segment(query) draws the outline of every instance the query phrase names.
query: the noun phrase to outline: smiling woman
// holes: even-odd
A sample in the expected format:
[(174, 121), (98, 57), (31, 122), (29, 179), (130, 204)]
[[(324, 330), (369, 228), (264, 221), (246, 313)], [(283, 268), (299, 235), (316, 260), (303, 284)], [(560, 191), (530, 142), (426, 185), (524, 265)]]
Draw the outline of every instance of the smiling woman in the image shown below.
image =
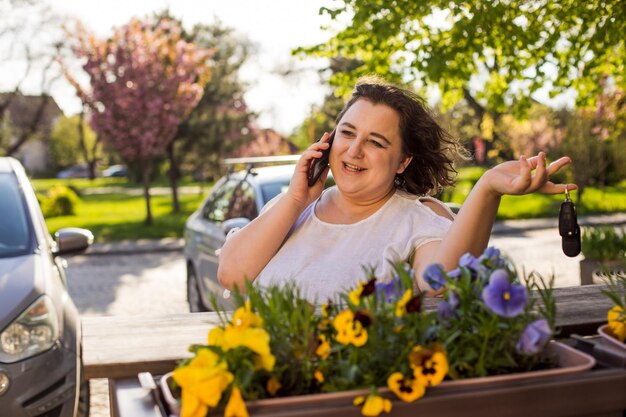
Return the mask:
[[(331, 148), (328, 133), (304, 152), (297, 164), (287, 192), (274, 199), (254, 221), (230, 236), (221, 250), (218, 277), (225, 288), (242, 287), (247, 279), (264, 288), (296, 281), (307, 300), (319, 303), (335, 298), (339, 292), (354, 286), (364, 267), (383, 280), (390, 280), (393, 274), (391, 265), (402, 261), (412, 267), (416, 286), (423, 291), (435, 294), (423, 278), (423, 271), (430, 263), (439, 263), (448, 271), (465, 252), (480, 254), (486, 247), (501, 197), (505, 194), (524, 194), (540, 191), (548, 193), (562, 193), (566, 185), (556, 185), (549, 181), (549, 176), (568, 163), (570, 158), (562, 158), (546, 167), (545, 154), (504, 163), (486, 172), (476, 184), (456, 218), (442, 203), (428, 196), (436, 193), (441, 186), (452, 185), (455, 174), (454, 161), (464, 154), (455, 139), (439, 126), (422, 100), (411, 92), (375, 77), (359, 80), (351, 97), (337, 117), (337, 126)], [(323, 190), (328, 169), (312, 187), (308, 185), (308, 166), (330, 148), (329, 164), (336, 186)]]

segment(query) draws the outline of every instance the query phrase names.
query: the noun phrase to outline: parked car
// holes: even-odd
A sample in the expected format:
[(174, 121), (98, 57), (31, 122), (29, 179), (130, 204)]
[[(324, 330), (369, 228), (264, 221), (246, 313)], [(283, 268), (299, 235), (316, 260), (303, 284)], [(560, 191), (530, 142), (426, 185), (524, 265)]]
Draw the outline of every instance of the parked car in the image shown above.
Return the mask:
[(72, 178), (89, 178), (89, 168), (87, 164), (78, 164), (69, 167), (57, 173), (57, 178), (61, 179)]
[[(227, 233), (235, 227), (243, 227), (257, 216), (264, 205), (275, 196), (287, 189), (294, 170), (294, 164), (252, 168), (227, 175), (218, 181), (202, 204), (186, 221), (184, 236), (184, 255), (186, 259), (187, 279), (187, 297), (191, 313), (212, 310), (211, 299), (213, 295), (221, 309), (229, 310), (234, 307), (230, 299), (223, 298), (224, 289), (217, 279), (218, 258), (214, 251), (222, 247)], [(333, 184), (330, 175), (326, 185)], [(263, 162), (269, 158), (261, 158)], [(258, 159), (250, 158), (253, 162)]]
[(86, 417), (89, 413), (89, 386), (82, 373), (80, 320), (78, 312), (69, 295), (61, 255), (83, 251), (92, 243), (94, 237), (88, 230), (73, 228), (59, 230), (52, 239), (47, 229), (33, 189), (21, 164), (16, 159), (0, 156), (0, 415), (15, 417)]
[(112, 165), (102, 171), (102, 176), (105, 177), (127, 177), (128, 173), (127, 168), (123, 165)]

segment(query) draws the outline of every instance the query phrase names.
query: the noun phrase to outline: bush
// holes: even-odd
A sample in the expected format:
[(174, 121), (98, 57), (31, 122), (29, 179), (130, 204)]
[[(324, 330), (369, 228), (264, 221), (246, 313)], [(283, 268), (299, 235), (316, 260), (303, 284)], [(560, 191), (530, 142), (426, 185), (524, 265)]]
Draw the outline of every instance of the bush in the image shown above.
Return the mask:
[(585, 259), (601, 261), (616, 260), (624, 259), (626, 256), (626, 229), (617, 229), (611, 226), (600, 226), (598, 227), (584, 227), (582, 235), (581, 248)]
[(54, 186), (49, 189), (47, 198), (44, 199), (41, 205), (44, 217), (55, 217), (59, 216), (72, 215), (76, 213), (76, 208), (80, 201), (78, 196), (71, 188), (64, 186)]

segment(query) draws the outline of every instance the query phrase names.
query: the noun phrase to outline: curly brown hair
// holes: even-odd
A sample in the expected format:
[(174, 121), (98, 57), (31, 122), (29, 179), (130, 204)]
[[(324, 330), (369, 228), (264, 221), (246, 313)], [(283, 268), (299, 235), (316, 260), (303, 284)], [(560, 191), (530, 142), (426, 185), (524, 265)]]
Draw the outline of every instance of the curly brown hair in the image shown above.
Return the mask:
[(396, 176), (395, 184), (397, 188), (416, 195), (436, 194), (441, 187), (453, 185), (457, 172), (454, 166), (456, 160), (465, 156), (465, 150), (449, 133), (438, 124), (424, 100), (409, 90), (392, 84), (379, 77), (373, 76), (359, 78), (349, 100), (336, 118), (337, 124), (349, 108), (359, 99), (364, 99), (376, 104), (383, 104), (389, 106), (397, 112), (400, 118), (400, 125), (403, 153), (413, 158), (403, 173)]

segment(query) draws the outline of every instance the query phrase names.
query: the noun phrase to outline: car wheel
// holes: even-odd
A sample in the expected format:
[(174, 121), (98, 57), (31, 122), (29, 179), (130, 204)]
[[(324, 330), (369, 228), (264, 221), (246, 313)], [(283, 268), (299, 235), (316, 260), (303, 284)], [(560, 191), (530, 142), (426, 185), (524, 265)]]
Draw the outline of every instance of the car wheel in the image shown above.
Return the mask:
[(189, 266), (187, 272), (187, 298), (190, 312), (204, 312), (209, 311), (204, 305), (201, 298), (199, 287), (196, 274), (194, 268), (191, 266)]
[(89, 417), (90, 407), (90, 389), (89, 380), (84, 378), (84, 371), (82, 368), (82, 362), (81, 364), (81, 376), (80, 383), (79, 396), (77, 408), (76, 417)]

